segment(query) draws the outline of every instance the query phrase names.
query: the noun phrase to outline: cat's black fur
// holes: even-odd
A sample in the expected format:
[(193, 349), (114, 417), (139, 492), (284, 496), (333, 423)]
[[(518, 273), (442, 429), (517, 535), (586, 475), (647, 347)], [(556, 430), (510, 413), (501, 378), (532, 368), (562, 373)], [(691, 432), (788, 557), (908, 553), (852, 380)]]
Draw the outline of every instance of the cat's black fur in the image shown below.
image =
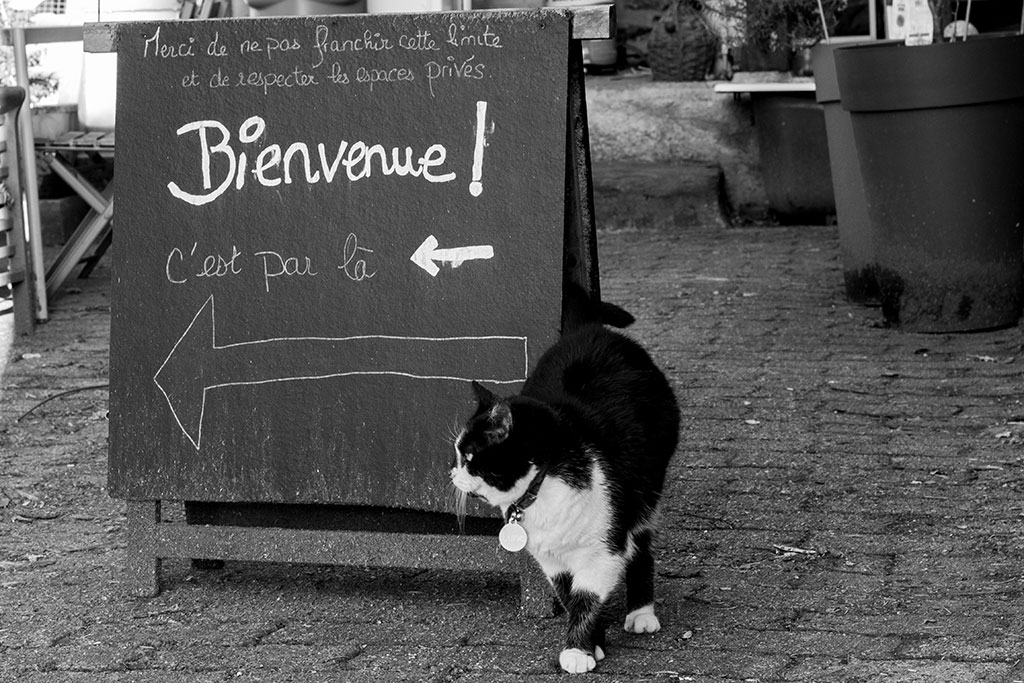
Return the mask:
[(603, 657), (604, 629), (599, 616), (613, 588), (625, 578), (627, 609), (626, 631), (653, 632), (660, 626), (654, 614), (652, 534), (667, 467), (678, 440), (679, 410), (669, 382), (637, 342), (592, 320), (618, 311), (632, 319), (624, 310), (604, 304), (588, 308), (589, 313), (571, 320), (563, 337), (543, 355), (518, 396), (500, 398), (474, 382), (478, 408), (456, 441), (456, 456), (451, 480), (462, 492), (480, 495), (506, 512), (539, 473), (543, 473), (535, 504), (525, 509), (522, 523), (530, 538), (527, 548), (541, 564), (569, 618), (567, 642), (559, 661), (567, 671), (588, 671)]

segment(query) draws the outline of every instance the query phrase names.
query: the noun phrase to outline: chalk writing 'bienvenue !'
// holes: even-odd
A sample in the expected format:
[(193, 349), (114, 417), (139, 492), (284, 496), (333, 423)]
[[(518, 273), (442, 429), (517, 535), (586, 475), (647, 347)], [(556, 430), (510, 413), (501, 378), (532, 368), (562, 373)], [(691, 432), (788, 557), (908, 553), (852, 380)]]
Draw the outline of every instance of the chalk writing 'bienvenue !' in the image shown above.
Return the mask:
[[(342, 169), (344, 178), (352, 183), (376, 175), (420, 178), (431, 183), (447, 183), (457, 178), (455, 172), (440, 172), (447, 159), (447, 149), (441, 144), (431, 144), (419, 157), (409, 146), (385, 148), (383, 144), (368, 144), (362, 141), (349, 142), (344, 140), (333, 143), (318, 142), (312, 147), (306, 142), (293, 142), (285, 147), (275, 143), (253, 152), (242, 151), (232, 141), (231, 133), (223, 123), (215, 120), (199, 120), (180, 126), (176, 132), (179, 137), (194, 133), (198, 144), (198, 160), (202, 183), (201, 192), (186, 191), (175, 181), (168, 182), (167, 187), (172, 196), (187, 203), (199, 206), (214, 201), (232, 187), (240, 191), (250, 177), (261, 187), (274, 187), (299, 181), (312, 185), (322, 182), (333, 183)], [(259, 116), (251, 116), (238, 127), (238, 144), (251, 145), (265, 135), (267, 128), (266, 120)], [(214, 186), (213, 161), (216, 156), (222, 177)], [(220, 137), (211, 144), (211, 135)]]

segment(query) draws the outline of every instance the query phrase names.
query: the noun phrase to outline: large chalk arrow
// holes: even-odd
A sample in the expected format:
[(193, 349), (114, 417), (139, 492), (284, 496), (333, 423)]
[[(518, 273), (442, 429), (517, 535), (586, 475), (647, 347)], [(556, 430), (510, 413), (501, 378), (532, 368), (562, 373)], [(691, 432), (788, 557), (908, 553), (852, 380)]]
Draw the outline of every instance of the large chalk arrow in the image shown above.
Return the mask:
[(420, 380), (482, 381), (508, 384), (525, 380), (528, 362), (527, 338), (510, 336), (418, 337), (379, 335), (340, 337), (280, 337), (223, 345), (216, 344), (214, 300), (212, 294), (197, 313), (154, 376), (154, 381), (164, 396), (181, 430), (197, 450), (201, 447), (203, 419), (208, 391), (225, 387), (323, 379), (355, 375), (394, 375)]
[(430, 234), (411, 256), (411, 260), (432, 276), (436, 277), (440, 269), (435, 262), (450, 262), (454, 268), (469, 260), (490, 259), (494, 256), (493, 246), (488, 245), (470, 246), (440, 249), (438, 240)]

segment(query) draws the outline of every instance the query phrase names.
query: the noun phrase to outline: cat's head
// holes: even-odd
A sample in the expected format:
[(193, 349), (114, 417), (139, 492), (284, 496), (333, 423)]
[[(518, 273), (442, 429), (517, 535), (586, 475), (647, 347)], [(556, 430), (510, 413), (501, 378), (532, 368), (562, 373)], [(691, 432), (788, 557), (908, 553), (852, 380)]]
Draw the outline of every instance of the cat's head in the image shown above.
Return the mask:
[(472, 386), (478, 402), (476, 410), (454, 441), (455, 455), (450, 474), (452, 483), (460, 493), (459, 514), (463, 514), (466, 495), (476, 496), (497, 507), (509, 506), (521, 495), (536, 472), (535, 458), (538, 454), (531, 451), (536, 434), (531, 434), (529, 410), (520, 399), (501, 399), (475, 381)]

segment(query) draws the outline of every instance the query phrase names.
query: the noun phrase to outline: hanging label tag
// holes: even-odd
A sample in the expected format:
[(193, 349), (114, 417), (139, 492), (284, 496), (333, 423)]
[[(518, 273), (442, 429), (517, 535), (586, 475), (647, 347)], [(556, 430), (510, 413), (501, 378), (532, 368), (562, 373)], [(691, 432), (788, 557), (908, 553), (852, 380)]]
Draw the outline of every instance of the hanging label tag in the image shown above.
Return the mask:
[(501, 529), (499, 533), (499, 544), (506, 550), (510, 552), (518, 552), (522, 550), (526, 547), (528, 538), (527, 532), (521, 525), (514, 521), (509, 521)]
[(933, 43), (933, 21), (931, 9), (927, 0), (910, 0), (907, 8), (905, 45), (912, 46), (929, 45)]

